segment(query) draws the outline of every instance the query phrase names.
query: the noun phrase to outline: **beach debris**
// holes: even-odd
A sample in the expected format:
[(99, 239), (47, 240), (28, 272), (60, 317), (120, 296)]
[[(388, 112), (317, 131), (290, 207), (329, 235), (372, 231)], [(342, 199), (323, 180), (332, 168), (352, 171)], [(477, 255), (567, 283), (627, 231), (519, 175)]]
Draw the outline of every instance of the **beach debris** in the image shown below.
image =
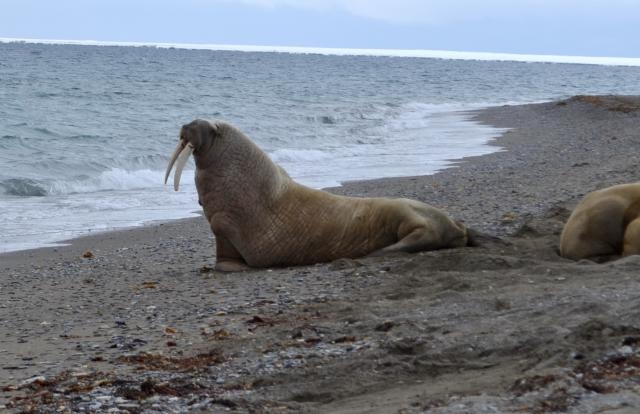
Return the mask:
[(396, 324), (392, 321), (384, 321), (376, 326), (374, 329), (376, 331), (383, 332), (387, 332), (391, 330), (395, 325)]
[(546, 386), (561, 378), (557, 375), (547, 374), (549, 375), (534, 375), (530, 377), (522, 378), (516, 380), (509, 390), (515, 394), (516, 396), (520, 396), (533, 391), (537, 390)]
[(128, 336), (116, 335), (112, 337), (111, 336), (109, 348), (114, 348), (128, 350), (132, 350), (140, 346), (147, 344), (146, 340), (139, 338), (132, 338)]
[(228, 339), (232, 337), (231, 333), (224, 329), (213, 330), (213, 332), (210, 328), (206, 327), (201, 327), (200, 332), (202, 336), (216, 340), (224, 340)]
[(90, 259), (95, 257), (94, 253), (88, 250), (82, 254), (83, 259), (84, 258)]
[(261, 326), (272, 326), (276, 323), (277, 323), (275, 320), (265, 317), (257, 315), (254, 315), (252, 318), (246, 321), (246, 324), (253, 324)]
[(154, 281), (145, 281), (141, 284), (141, 288), (152, 289), (153, 289), (157, 288), (158, 282)]
[(621, 344), (624, 346), (629, 346), (633, 345), (637, 346), (640, 345), (640, 337), (632, 336), (628, 336), (630, 337), (625, 337)]
[(223, 340), (228, 339), (233, 335), (227, 331), (223, 329), (221, 329), (213, 332), (213, 337), (218, 340)]
[(117, 359), (117, 361), (137, 366), (138, 370), (155, 371), (190, 372), (208, 369), (210, 366), (218, 364), (227, 360), (223, 356), (222, 351), (218, 349), (213, 349), (205, 353), (201, 353), (194, 356), (180, 358), (167, 356), (160, 354), (143, 352), (139, 354), (122, 356)]
[(504, 223), (509, 223), (514, 221), (518, 218), (518, 214), (514, 212), (507, 212), (502, 215), (501, 220)]
[(323, 339), (321, 337), (323, 336), (318, 328), (310, 324), (306, 324), (301, 326), (294, 329), (291, 333), (291, 338), (297, 340), (301, 342), (314, 343), (319, 342)]
[(556, 105), (560, 105), (564, 102), (571, 101), (576, 101), (590, 104), (597, 107), (601, 107), (607, 110), (616, 112), (629, 113), (640, 110), (640, 105), (631, 98), (620, 96), (605, 96), (583, 95), (578, 95), (561, 102)]
[(18, 386), (18, 388), (21, 388), (34, 383), (37, 382), (43, 382), (47, 379), (43, 376), (35, 376), (22, 381)]
[(494, 309), (497, 311), (511, 310), (511, 304), (508, 299), (502, 298), (496, 298), (494, 302)]
[(333, 343), (339, 343), (356, 342), (357, 340), (357, 338), (355, 336), (351, 335), (346, 335), (338, 337), (331, 341)]

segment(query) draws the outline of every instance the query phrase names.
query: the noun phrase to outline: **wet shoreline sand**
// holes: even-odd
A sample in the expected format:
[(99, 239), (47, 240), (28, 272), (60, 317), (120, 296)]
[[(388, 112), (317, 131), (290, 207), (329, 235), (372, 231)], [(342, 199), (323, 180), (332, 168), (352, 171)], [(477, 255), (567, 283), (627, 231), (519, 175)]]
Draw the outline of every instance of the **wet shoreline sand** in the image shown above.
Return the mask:
[(492, 143), (504, 151), (458, 161), (458, 166), (431, 176), (396, 178), (347, 183), (331, 191), (348, 195), (413, 197), (441, 208), (478, 231), (494, 237), (479, 247), (337, 262), (303, 267), (228, 274), (214, 273), (213, 237), (202, 217), (79, 238), (70, 245), (0, 255), (3, 284), (0, 293), (0, 377), (5, 396), (0, 401), (17, 411), (54, 412), (62, 407), (71, 411), (179, 412), (198, 409), (267, 412), (491, 412), (623, 412), (640, 408), (640, 259), (632, 257), (602, 265), (564, 260), (556, 255), (557, 238), (570, 209), (586, 192), (613, 184), (637, 181), (640, 149), (640, 99), (628, 97), (581, 97), (559, 102), (490, 108), (475, 113), (476, 120), (510, 130)]

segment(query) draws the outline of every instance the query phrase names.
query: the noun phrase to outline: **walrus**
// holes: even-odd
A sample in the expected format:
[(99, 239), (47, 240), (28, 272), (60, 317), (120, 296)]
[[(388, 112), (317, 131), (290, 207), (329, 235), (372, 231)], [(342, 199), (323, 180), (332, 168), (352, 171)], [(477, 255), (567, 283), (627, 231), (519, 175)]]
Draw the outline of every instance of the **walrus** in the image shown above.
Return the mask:
[(563, 257), (575, 260), (590, 258), (600, 261), (618, 256), (626, 256), (640, 253), (640, 183), (630, 183), (617, 185), (591, 192), (582, 199), (573, 211), (563, 229), (560, 240), (560, 253)]
[(181, 127), (179, 142), (169, 162), (165, 176), (165, 184), (175, 163), (174, 189), (178, 191), (182, 171), (189, 156), (193, 154), (196, 166), (195, 180), (199, 201), (216, 240), (216, 271), (237, 271), (252, 268), (278, 267), (313, 264), (343, 258), (352, 258), (396, 252), (412, 252), (465, 246), (467, 242), (467, 230), (463, 225), (454, 221), (439, 209), (414, 200), (402, 199), (345, 197), (306, 187), (292, 180), (289, 175), (243, 133), (230, 124), (221, 121), (213, 122), (197, 119)]

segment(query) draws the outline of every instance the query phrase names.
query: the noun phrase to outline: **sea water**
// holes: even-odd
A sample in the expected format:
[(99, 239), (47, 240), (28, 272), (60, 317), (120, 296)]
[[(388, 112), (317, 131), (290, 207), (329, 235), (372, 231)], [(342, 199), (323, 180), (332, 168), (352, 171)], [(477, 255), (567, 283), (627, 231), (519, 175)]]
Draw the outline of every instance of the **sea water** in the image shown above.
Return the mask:
[(175, 47), (80, 45), (0, 42), (0, 252), (40, 247), (91, 232), (139, 225), (147, 222), (193, 216), (199, 209), (193, 181), (193, 163), (188, 164), (179, 193), (162, 183), (169, 156), (177, 143), (180, 126), (196, 118), (227, 120), (242, 129), (297, 181), (318, 188), (335, 186), (346, 180), (431, 174), (451, 166), (451, 161), (465, 156), (482, 155), (500, 149), (486, 143), (503, 131), (473, 122), (466, 111), (494, 105), (545, 101), (580, 94), (640, 94), (640, 67), (624, 66), (446, 59), (393, 56), (367, 56), (195, 49)]

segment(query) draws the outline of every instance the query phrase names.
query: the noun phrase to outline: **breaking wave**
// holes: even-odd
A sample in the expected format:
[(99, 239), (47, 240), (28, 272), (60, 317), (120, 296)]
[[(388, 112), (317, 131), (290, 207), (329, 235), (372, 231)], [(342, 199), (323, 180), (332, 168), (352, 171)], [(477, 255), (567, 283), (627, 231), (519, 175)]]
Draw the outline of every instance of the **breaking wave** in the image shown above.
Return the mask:
[[(28, 197), (85, 193), (90, 193), (102, 191), (121, 191), (161, 187), (163, 180), (163, 172), (146, 169), (142, 170), (128, 171), (124, 169), (115, 168), (104, 172), (94, 177), (83, 176), (70, 180), (57, 180), (46, 182), (23, 178), (12, 178), (0, 181), (0, 192), (9, 196)], [(186, 171), (182, 181), (183, 185), (190, 185), (189, 176), (193, 174)]]
[(4, 194), (11, 196), (27, 197), (36, 196), (40, 197), (47, 195), (47, 190), (36, 181), (29, 179), (8, 179), (0, 182), (0, 188)]

